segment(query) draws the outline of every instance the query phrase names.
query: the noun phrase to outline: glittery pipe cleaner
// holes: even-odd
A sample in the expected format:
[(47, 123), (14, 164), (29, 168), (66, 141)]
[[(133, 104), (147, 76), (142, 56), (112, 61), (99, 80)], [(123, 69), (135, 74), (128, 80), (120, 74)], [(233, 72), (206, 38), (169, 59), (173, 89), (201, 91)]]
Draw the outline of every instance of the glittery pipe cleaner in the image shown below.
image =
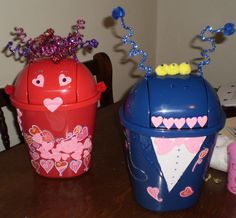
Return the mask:
[(15, 35), (15, 41), (20, 41), (14, 48), (13, 41), (8, 42), (6, 46), (7, 50), (8, 50), (15, 56), (19, 55), (19, 58), (23, 57), (27, 58), (29, 62), (33, 61), (40, 58), (50, 58), (56, 63), (57, 63), (64, 58), (71, 56), (78, 61), (76, 54), (79, 48), (87, 47), (92, 48), (97, 48), (98, 44), (97, 40), (93, 39), (84, 41), (83, 36), (79, 31), (84, 28), (85, 21), (78, 19), (76, 25), (72, 26), (73, 32), (69, 33), (67, 37), (62, 37), (54, 34), (54, 30), (51, 28), (47, 29), (44, 33), (33, 39), (27, 38), (27, 34), (25, 33), (23, 28), (16, 27), (14, 35)]
[(146, 73), (145, 78), (149, 76), (154, 70), (149, 66), (145, 66), (144, 64), (146, 61), (148, 57), (147, 53), (142, 50), (138, 49), (138, 46), (135, 41), (129, 39), (134, 35), (134, 31), (133, 28), (126, 25), (123, 18), (125, 15), (125, 11), (120, 7), (116, 7), (112, 12), (112, 17), (117, 20), (120, 19), (121, 26), (129, 33), (122, 38), (122, 42), (127, 45), (128, 44), (132, 45), (131, 46), (131, 50), (129, 52), (129, 56), (133, 57), (139, 55), (143, 56), (138, 65), (138, 68)]
[(210, 43), (211, 44), (211, 48), (207, 49), (205, 49), (201, 52), (201, 56), (205, 59), (199, 63), (198, 66), (198, 71), (201, 76), (203, 75), (203, 66), (209, 64), (211, 60), (209, 54), (207, 53), (211, 53), (215, 51), (216, 47), (215, 43), (215, 39), (212, 37), (207, 37), (204, 35), (208, 32), (214, 34), (220, 33), (221, 32), (226, 36), (228, 36), (234, 34), (236, 30), (235, 31), (234, 24), (230, 23), (226, 23), (224, 26), (224, 27), (214, 30), (213, 29), (211, 26), (207, 26), (202, 30), (200, 34), (200, 38), (202, 41), (206, 41)]

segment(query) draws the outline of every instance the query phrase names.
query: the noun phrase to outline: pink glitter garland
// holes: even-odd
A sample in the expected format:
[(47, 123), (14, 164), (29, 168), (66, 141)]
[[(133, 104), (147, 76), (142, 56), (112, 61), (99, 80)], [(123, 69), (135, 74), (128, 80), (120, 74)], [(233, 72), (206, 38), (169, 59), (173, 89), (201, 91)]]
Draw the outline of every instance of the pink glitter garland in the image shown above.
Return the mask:
[(76, 54), (79, 48), (86, 47), (91, 48), (95, 48), (98, 46), (98, 42), (95, 39), (83, 41), (83, 35), (78, 31), (85, 28), (85, 20), (78, 19), (76, 25), (72, 26), (73, 32), (69, 33), (67, 37), (63, 37), (54, 35), (54, 30), (51, 28), (47, 29), (44, 33), (33, 39), (27, 38), (27, 34), (25, 33), (23, 28), (16, 27), (14, 34), (16, 36), (14, 40), (19, 40), (19, 44), (17, 44), (13, 49), (13, 41), (7, 42), (6, 49), (10, 51), (14, 56), (19, 55), (19, 58), (23, 57), (27, 58), (29, 62), (33, 61), (40, 58), (50, 58), (56, 63), (65, 58), (71, 56), (76, 60), (78, 60)]

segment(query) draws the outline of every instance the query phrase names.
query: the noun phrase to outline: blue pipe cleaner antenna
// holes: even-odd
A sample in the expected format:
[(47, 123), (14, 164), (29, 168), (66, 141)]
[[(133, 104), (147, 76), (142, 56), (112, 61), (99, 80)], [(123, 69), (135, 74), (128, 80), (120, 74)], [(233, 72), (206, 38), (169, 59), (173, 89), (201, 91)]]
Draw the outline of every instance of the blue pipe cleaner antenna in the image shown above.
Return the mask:
[(215, 43), (215, 39), (212, 37), (207, 37), (204, 35), (208, 32), (214, 34), (222, 32), (224, 35), (225, 36), (229, 36), (235, 33), (236, 30), (233, 23), (226, 23), (224, 26), (224, 27), (214, 30), (213, 29), (211, 26), (207, 26), (201, 31), (200, 36), (201, 40), (209, 42), (211, 44), (211, 48), (207, 49), (205, 49), (201, 52), (201, 56), (205, 59), (199, 63), (198, 66), (198, 71), (202, 77), (203, 74), (203, 66), (209, 64), (211, 60), (209, 54), (207, 53), (211, 53), (214, 52), (216, 47)]
[(147, 66), (144, 64), (148, 57), (147, 53), (142, 50), (138, 49), (138, 46), (135, 41), (129, 39), (134, 35), (134, 31), (133, 28), (126, 25), (124, 21), (125, 11), (120, 7), (116, 7), (112, 12), (112, 17), (116, 20), (120, 19), (121, 26), (126, 30), (127, 30), (128, 34), (123, 37), (122, 40), (125, 45), (129, 44), (131, 45), (131, 49), (129, 52), (129, 56), (133, 57), (139, 55), (143, 56), (138, 65), (138, 68), (146, 73), (145, 76), (146, 79), (154, 70), (149, 66)]

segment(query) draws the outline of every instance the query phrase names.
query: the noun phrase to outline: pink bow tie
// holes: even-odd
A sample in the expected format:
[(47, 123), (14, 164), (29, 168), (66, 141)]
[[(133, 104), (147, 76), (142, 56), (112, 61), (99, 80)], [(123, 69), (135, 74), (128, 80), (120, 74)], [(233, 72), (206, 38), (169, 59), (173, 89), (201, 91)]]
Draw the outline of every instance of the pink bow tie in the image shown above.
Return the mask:
[(191, 153), (197, 153), (199, 150), (206, 137), (204, 136), (200, 137), (196, 137), (184, 138), (159, 138), (157, 137), (153, 140), (155, 145), (154, 145), (158, 154), (161, 155), (167, 154), (169, 152), (175, 147), (177, 146), (178, 147), (182, 145), (185, 145), (186, 149)]

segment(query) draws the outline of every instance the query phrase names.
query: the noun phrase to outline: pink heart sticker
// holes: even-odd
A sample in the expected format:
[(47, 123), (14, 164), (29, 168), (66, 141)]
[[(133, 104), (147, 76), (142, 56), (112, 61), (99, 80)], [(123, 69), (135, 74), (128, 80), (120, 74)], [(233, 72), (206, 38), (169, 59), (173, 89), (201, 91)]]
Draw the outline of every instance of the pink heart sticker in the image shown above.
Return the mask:
[(186, 188), (180, 192), (180, 196), (183, 197), (187, 197), (191, 196), (194, 192), (193, 190), (190, 186), (186, 186), (188, 187), (184, 187)]
[(191, 117), (193, 118), (188, 118), (187, 117), (186, 122), (190, 129), (191, 127), (191, 129), (196, 125), (197, 121), (197, 118), (195, 117)]
[(40, 167), (39, 163), (37, 161), (33, 160), (31, 160), (31, 163), (34, 168), (35, 168), (35, 169), (37, 173)]
[(205, 126), (206, 122), (207, 124), (208, 117), (206, 116), (199, 116), (197, 119), (198, 122), (201, 127)]
[(44, 85), (44, 76), (42, 74), (38, 74), (40, 75), (36, 75), (38, 76), (34, 79), (32, 81), (33, 84), (38, 87), (43, 87)]
[(174, 118), (174, 123), (177, 128), (180, 129), (184, 126), (185, 122), (185, 118), (176, 118), (175, 120)]
[(70, 163), (70, 169), (76, 174), (81, 166), (82, 165), (82, 161), (80, 160), (76, 161), (78, 160), (72, 160)]
[(30, 152), (32, 151), (29, 152), (32, 159), (34, 160), (38, 160), (40, 157), (38, 153), (36, 152)]
[(160, 126), (163, 120), (164, 119), (160, 116), (157, 117), (153, 116), (152, 115), (151, 120), (153, 124), (156, 128)]
[(153, 187), (149, 186), (148, 188), (147, 186), (147, 191), (150, 196), (158, 202), (162, 202), (163, 200), (163, 199), (159, 197), (159, 195), (160, 189), (156, 187)]
[(83, 127), (83, 129), (79, 132), (81, 133), (77, 134), (77, 137), (78, 141), (81, 141), (85, 139), (88, 135), (88, 128), (87, 127)]
[(55, 99), (45, 98), (43, 102), (44, 105), (49, 111), (54, 112), (59, 106), (63, 104), (63, 102), (62, 98), (58, 97), (53, 98)]
[(53, 160), (49, 160), (41, 159), (40, 162), (40, 164), (44, 170), (45, 170), (47, 174), (50, 172), (54, 165), (54, 161)]
[(60, 86), (64, 86), (70, 84), (72, 80), (71, 77), (67, 76), (63, 75), (65, 74), (60, 74), (58, 80), (59, 78), (59, 84)]
[(66, 169), (68, 165), (68, 162), (66, 161), (57, 161), (59, 162), (55, 162), (55, 166), (57, 170), (58, 171), (60, 176), (62, 176), (62, 174)]
[(174, 122), (174, 118), (164, 118), (163, 121), (164, 126), (168, 129), (169, 129), (173, 126)]

